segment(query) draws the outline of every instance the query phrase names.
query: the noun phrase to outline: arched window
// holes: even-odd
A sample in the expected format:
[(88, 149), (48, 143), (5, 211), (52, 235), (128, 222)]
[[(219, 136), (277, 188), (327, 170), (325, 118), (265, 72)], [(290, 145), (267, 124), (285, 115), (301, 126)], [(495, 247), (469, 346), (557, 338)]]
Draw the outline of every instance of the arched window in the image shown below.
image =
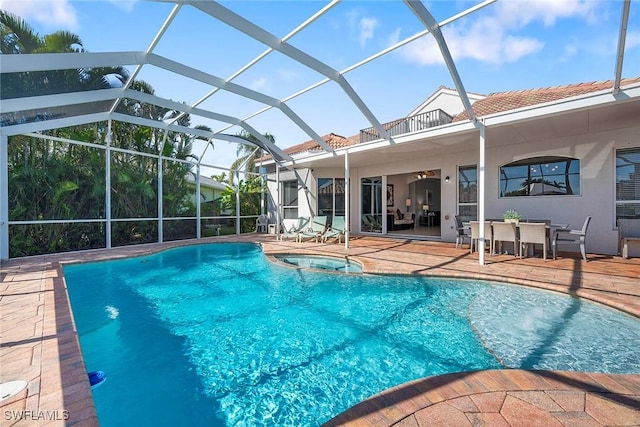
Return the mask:
[(544, 156), (520, 160), (500, 167), (500, 197), (536, 196), (551, 195), (580, 195), (580, 160), (572, 158), (553, 156)]

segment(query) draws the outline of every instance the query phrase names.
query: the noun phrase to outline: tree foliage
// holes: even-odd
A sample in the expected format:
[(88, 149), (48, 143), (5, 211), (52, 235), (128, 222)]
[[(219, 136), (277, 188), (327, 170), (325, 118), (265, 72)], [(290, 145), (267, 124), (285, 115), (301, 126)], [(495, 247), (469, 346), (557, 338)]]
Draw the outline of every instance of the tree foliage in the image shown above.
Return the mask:
[[(257, 170), (255, 162), (266, 154), (264, 150), (257, 145), (249, 144), (238, 144), (236, 151), (237, 158), (230, 167), (231, 171), (229, 175), (229, 184), (233, 185), (234, 179), (235, 171), (250, 172), (255, 173)], [(259, 142), (257, 137), (244, 130), (236, 135), (250, 142)], [(275, 144), (275, 137), (269, 133), (265, 133), (263, 136), (272, 143)]]
[[(9, 221), (52, 221), (52, 223), (12, 225), (9, 232), (11, 257), (104, 247), (106, 236), (105, 222), (68, 223), (63, 221), (80, 219), (93, 220), (107, 218), (106, 187), (107, 156), (106, 149), (20, 135), (9, 138), (8, 155), (9, 183)], [(132, 219), (112, 222), (111, 236), (114, 246), (158, 241), (158, 201), (162, 201), (163, 218), (178, 218), (163, 222), (163, 239), (168, 240), (195, 236), (195, 220), (179, 219), (195, 215), (194, 188), (186, 181), (193, 165), (179, 160), (198, 159), (191, 153), (194, 140), (192, 136), (127, 123), (113, 122), (110, 131), (106, 122), (41, 132), (46, 135), (102, 145), (108, 140), (115, 149), (110, 151), (110, 215), (113, 220)], [(122, 82), (128, 77), (126, 70), (115, 68), (60, 70), (29, 73), (2, 74), (2, 99), (20, 96), (87, 90), (110, 86), (108, 76), (115, 73)], [(25, 22), (16, 16), (0, 11), (1, 50), (3, 54), (11, 54), (84, 51), (80, 37), (69, 32), (57, 32), (41, 37)], [(190, 126), (190, 116), (178, 112), (124, 98), (119, 104), (117, 111), (131, 115), (156, 120), (175, 118), (180, 126)], [(131, 89), (153, 94), (153, 87), (142, 81), (133, 81)], [(160, 155), (168, 158), (159, 163), (158, 158), (132, 152)], [(159, 168), (162, 168), (162, 194), (159, 194)]]
[[(260, 211), (262, 192), (262, 181), (260, 177), (254, 177), (246, 180), (241, 180), (238, 184), (237, 189), (240, 195), (240, 212), (243, 216), (258, 215), (262, 212)], [(236, 190), (229, 188), (223, 192), (222, 199), (222, 204), (224, 208), (230, 211), (235, 215), (237, 211), (236, 206)], [(247, 233), (255, 230), (255, 218), (242, 218), (240, 229), (241, 233)]]
[[(72, 69), (9, 73), (2, 73), (0, 83), (0, 97), (4, 99), (82, 91), (106, 88), (110, 87), (109, 75), (124, 82), (128, 77), (128, 72), (122, 67)], [(29, 24), (15, 14), (0, 10), (0, 49), (2, 54), (70, 53), (85, 51), (80, 36), (67, 31), (59, 31), (43, 36), (38, 35)]]

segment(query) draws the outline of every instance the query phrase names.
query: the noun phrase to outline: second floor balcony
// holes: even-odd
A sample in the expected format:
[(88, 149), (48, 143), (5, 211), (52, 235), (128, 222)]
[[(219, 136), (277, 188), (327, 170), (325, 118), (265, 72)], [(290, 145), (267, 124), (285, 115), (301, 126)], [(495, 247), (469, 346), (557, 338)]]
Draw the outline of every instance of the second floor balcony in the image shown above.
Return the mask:
[[(390, 137), (407, 134), (447, 124), (452, 122), (453, 118), (442, 110), (435, 110), (396, 120), (383, 124), (382, 127), (388, 132)], [(360, 143), (382, 139), (378, 131), (373, 127), (360, 130)]]

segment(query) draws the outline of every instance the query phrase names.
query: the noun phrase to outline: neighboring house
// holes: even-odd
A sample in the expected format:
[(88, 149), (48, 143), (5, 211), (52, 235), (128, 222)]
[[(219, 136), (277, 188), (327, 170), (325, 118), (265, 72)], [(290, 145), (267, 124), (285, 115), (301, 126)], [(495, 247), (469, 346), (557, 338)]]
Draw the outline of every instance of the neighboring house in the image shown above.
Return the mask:
[[(223, 192), (227, 189), (226, 185), (213, 179), (202, 176), (200, 178), (200, 202), (203, 207), (203, 215), (210, 216), (220, 215), (222, 212), (215, 213), (215, 206), (219, 201), (222, 196)], [(191, 202), (196, 203), (195, 197), (195, 189), (196, 185), (195, 178), (191, 173), (187, 177), (187, 181), (194, 189)], [(219, 211), (220, 206), (217, 206)], [(228, 214), (228, 211), (223, 213)]]
[[(587, 250), (594, 253), (613, 254), (617, 252), (616, 218), (640, 217), (640, 78), (622, 79), (620, 91), (614, 94), (612, 81), (586, 83), (546, 88), (504, 92), (486, 95), (468, 94), (479, 123), (471, 123), (456, 90), (441, 87), (406, 117), (382, 125), (390, 135), (390, 140), (381, 139), (372, 127), (351, 137), (329, 134), (322, 138), (336, 151), (329, 154), (312, 141), (285, 149), (295, 160), (279, 170), (281, 219), (327, 212), (344, 212), (344, 179), (347, 168), (349, 174), (350, 226), (351, 232), (402, 235), (454, 242), (455, 238), (455, 214), (477, 216), (478, 210), (480, 146), (485, 145), (485, 218), (500, 218), (507, 209), (517, 209), (525, 218), (550, 220), (580, 229), (586, 216), (593, 216), (588, 232)], [(395, 231), (388, 222), (399, 213), (406, 218), (415, 215), (415, 228)], [(277, 200), (274, 162), (267, 157), (262, 160), (270, 172), (269, 189), (273, 200)], [(362, 218), (366, 213), (382, 223), (382, 229), (367, 227)], [(275, 218), (275, 203), (270, 203), (271, 216)], [(640, 244), (632, 248), (636, 256), (640, 254)], [(484, 140), (480, 132), (484, 126)]]

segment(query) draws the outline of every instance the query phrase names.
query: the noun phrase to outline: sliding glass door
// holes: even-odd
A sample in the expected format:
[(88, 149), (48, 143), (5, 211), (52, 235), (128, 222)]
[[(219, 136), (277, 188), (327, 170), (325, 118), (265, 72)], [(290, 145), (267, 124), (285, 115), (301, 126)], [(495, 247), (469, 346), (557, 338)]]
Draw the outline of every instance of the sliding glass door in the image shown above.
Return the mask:
[(382, 196), (382, 177), (361, 178), (361, 230), (364, 232), (369, 232), (382, 233), (382, 217), (383, 213)]

